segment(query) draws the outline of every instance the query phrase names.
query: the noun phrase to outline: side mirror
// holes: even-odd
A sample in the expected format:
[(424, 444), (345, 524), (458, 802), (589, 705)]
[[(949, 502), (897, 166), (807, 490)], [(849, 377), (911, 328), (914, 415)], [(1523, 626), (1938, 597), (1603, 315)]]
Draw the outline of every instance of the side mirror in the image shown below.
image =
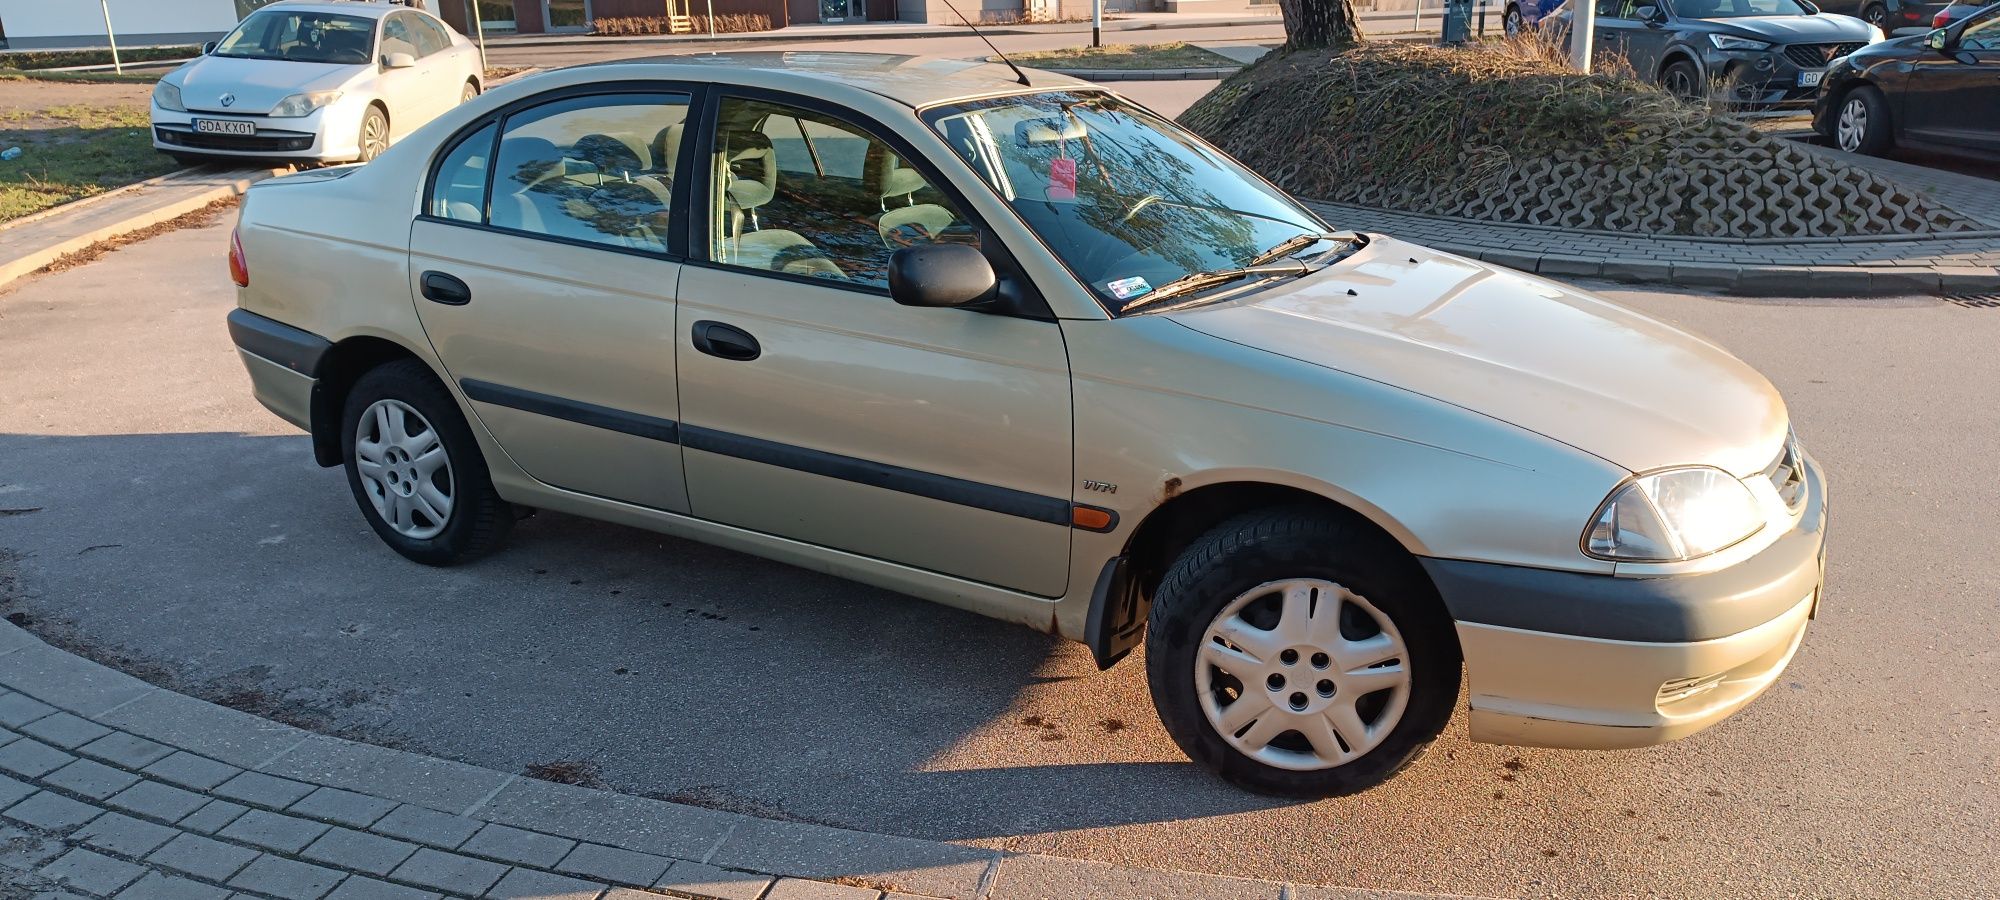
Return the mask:
[(213, 41), (207, 41), (201, 47), (201, 55), (212, 55), (217, 47), (219, 42)]
[(405, 52), (394, 52), (383, 55), (382, 64), (385, 69), (397, 69), (415, 67), (416, 61), (414, 56)]
[(1659, 7), (1650, 4), (1635, 7), (1634, 13), (1639, 20), (1646, 22), (1658, 22), (1665, 20)]
[(993, 299), (997, 292), (997, 277), (990, 263), (979, 249), (968, 244), (934, 243), (900, 249), (891, 256), (888, 268), (888, 281), (891, 298), (900, 305), (919, 307), (964, 307), (977, 305)]
[(1821, 11), (1820, 7), (1808, 0), (1798, 0), (1799, 4), (1808, 15), (1818, 15)]
[(1926, 46), (1933, 50), (1942, 52), (1947, 50), (1950, 46), (1950, 37), (1947, 29), (1938, 29), (1929, 32), (1925, 39)]

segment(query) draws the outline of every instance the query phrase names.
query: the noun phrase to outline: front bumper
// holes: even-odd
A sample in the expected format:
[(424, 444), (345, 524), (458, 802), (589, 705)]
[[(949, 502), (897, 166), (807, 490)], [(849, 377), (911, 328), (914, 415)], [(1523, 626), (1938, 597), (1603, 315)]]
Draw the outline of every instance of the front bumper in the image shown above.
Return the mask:
[[(153, 146), (160, 150), (184, 154), (251, 159), (289, 159), (319, 161), (347, 161), (359, 158), (360, 111), (355, 110), (349, 98), (344, 98), (307, 116), (279, 118), (259, 115), (201, 111), (181, 112), (166, 110), (154, 103), (151, 108)], [(252, 122), (257, 133), (247, 136), (195, 133), (192, 121), (197, 118)]]
[(1800, 85), (1801, 74), (1823, 71), (1824, 66), (1802, 67), (1787, 55), (1782, 45), (1763, 51), (1710, 51), (1704, 61), (1708, 71), (1721, 75), (1721, 100), (1756, 109), (1809, 107), (1819, 92), (1818, 84)]
[(1820, 467), (1808, 461), (1806, 506), (1794, 528), (1756, 556), (1717, 572), (1644, 578), (1568, 573), (1448, 560), (1424, 560), (1455, 620), (1470, 685), (1470, 731), (1472, 740), (1506, 744), (1587, 749), (1629, 748), (1674, 741), (1721, 721), (1750, 703), (1778, 677), (1799, 647), (1808, 621), (1816, 614), (1824, 570), (1826, 487)]

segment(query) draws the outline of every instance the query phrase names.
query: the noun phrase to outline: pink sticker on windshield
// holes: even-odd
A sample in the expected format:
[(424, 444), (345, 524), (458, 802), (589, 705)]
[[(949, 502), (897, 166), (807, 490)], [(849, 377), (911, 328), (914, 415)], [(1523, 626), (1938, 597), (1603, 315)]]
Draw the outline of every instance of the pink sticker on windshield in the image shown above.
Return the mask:
[(1050, 181), (1047, 193), (1047, 200), (1074, 200), (1077, 194), (1076, 187), (1077, 183), (1076, 160), (1064, 157), (1051, 160), (1049, 177)]

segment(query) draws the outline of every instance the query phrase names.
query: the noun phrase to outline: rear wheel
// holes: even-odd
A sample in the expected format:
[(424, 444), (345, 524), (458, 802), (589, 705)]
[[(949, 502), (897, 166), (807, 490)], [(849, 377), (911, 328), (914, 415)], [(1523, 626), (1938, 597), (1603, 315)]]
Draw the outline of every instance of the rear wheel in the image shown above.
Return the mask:
[(512, 507), (496, 494), (475, 439), (451, 395), (422, 362), (408, 359), (384, 364), (364, 374), (349, 392), (343, 416), (342, 445), (348, 483), (368, 523), (383, 541), (406, 558), (429, 565), (450, 565), (474, 559), (498, 547), (515, 518)]
[(468, 103), (479, 95), (480, 91), (479, 85), (474, 80), (468, 80), (462, 89), (461, 94), (460, 104)]
[(1259, 793), (1308, 798), (1355, 793), (1390, 779), (1421, 755), (1447, 722), (1457, 698), (1461, 661), (1449, 618), (1413, 560), (1385, 537), (1356, 523), (1306, 508), (1252, 513), (1219, 525), (1184, 551), (1163, 579), (1150, 614), (1147, 639), (1148, 686), (1167, 731), (1190, 758), (1229, 781)]
[(1863, 11), (1862, 16), (1863, 20), (1879, 28), (1884, 28), (1888, 16), (1884, 5), (1877, 3), (1868, 5)]
[(1505, 35), (1510, 38), (1517, 37), (1526, 31), (1526, 24), (1523, 16), (1517, 6), (1509, 5), (1503, 17), (1503, 27)]
[(370, 106), (364, 116), (359, 135), (360, 162), (370, 162), (388, 147), (390, 132), (389, 123), (386, 112), (377, 106)]
[(1878, 156), (1886, 152), (1891, 144), (1890, 112), (1885, 98), (1879, 90), (1871, 85), (1860, 85), (1849, 92), (1843, 97), (1836, 117), (1834, 135), (1836, 146), (1845, 151)]

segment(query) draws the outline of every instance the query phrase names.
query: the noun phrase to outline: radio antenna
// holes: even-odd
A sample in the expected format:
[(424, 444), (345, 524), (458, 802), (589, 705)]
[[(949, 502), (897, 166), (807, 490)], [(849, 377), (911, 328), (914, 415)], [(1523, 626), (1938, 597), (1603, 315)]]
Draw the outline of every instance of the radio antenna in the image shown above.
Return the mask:
[(986, 43), (996, 56), (1012, 70), (1022, 86), (1032, 86), (1028, 78), (1023, 71), (1008, 58), (986, 35), (948, 0), (941, 1), (960, 18), (976, 36)]

